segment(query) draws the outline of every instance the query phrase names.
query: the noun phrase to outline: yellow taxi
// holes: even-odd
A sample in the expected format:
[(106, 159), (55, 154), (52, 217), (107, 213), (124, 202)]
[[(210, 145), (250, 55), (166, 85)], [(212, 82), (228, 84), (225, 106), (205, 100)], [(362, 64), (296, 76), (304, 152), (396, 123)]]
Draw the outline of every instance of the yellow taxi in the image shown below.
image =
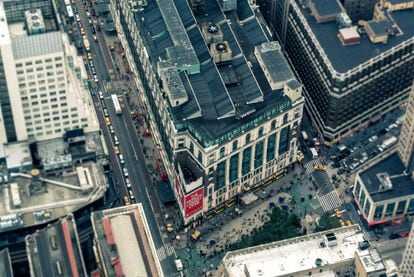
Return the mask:
[(130, 204), (129, 200), (127, 196), (124, 196), (124, 204), (126, 205), (130, 205)]
[(93, 58), (92, 53), (90, 52), (88, 52), (87, 55), (88, 60), (92, 60)]
[(107, 126), (111, 125), (111, 121), (110, 121), (109, 117), (105, 117), (105, 123)]
[(81, 35), (85, 35), (86, 33), (83, 27), (82, 29), (81, 27), (80, 31)]
[(173, 225), (171, 223), (167, 223), (169, 224), (166, 224), (166, 229), (168, 232), (172, 232), (174, 229)]
[(341, 219), (340, 218), (339, 222), (342, 227), (346, 226), (345, 225), (345, 222)]
[(195, 230), (193, 234), (191, 236), (193, 240), (197, 240), (198, 238), (201, 234), (202, 233), (198, 230)]
[(346, 223), (347, 226), (351, 226), (352, 224), (353, 223), (349, 220), (347, 220)]
[(115, 154), (118, 154), (116, 155), (120, 154), (120, 151), (118, 146), (115, 146), (114, 149)]
[(314, 170), (323, 171), (325, 171), (327, 168), (327, 166), (323, 165), (315, 165), (314, 168)]

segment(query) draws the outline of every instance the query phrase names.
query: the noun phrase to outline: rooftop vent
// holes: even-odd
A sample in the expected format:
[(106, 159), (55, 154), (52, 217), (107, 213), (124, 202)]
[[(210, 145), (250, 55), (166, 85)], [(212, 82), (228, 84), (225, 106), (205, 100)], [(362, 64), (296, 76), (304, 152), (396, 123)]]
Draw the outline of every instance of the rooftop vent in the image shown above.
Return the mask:
[(328, 247), (336, 246), (337, 244), (337, 239), (334, 233), (327, 233), (325, 236), (325, 242)]
[(208, 27), (208, 32), (212, 34), (215, 33), (217, 33), (219, 30), (218, 25), (214, 24), (210, 25)]
[(218, 64), (221, 63), (227, 62), (232, 60), (232, 51), (227, 41), (223, 41), (225, 42), (213, 43), (210, 46), (211, 57), (212, 55), (214, 62)]
[(220, 25), (208, 23), (210, 24), (204, 24), (202, 27), (202, 33), (204, 38), (207, 45), (210, 45), (211, 43), (215, 43), (223, 41), (223, 35), (219, 26)]
[(203, 0), (190, 0), (190, 5), (192, 10), (195, 15), (200, 15), (204, 13), (205, 5), (205, 1)]
[(393, 186), (390, 178), (388, 174), (389, 173), (384, 172), (382, 173), (378, 173), (377, 176), (380, 182), (379, 191), (391, 190)]
[(318, 267), (322, 265), (322, 259), (321, 258), (317, 258), (315, 261), (315, 265)]
[(364, 241), (359, 242), (359, 248), (360, 250), (364, 250), (368, 249), (370, 245), (368, 241), (364, 240)]

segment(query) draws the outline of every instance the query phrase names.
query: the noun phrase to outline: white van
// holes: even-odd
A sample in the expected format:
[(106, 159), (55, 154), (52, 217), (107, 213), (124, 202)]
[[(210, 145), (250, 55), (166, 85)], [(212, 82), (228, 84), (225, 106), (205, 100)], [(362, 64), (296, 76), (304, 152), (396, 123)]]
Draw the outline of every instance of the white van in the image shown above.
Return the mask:
[(175, 264), (177, 271), (181, 271), (183, 270), (183, 266), (181, 261), (180, 259), (176, 259), (175, 262)]

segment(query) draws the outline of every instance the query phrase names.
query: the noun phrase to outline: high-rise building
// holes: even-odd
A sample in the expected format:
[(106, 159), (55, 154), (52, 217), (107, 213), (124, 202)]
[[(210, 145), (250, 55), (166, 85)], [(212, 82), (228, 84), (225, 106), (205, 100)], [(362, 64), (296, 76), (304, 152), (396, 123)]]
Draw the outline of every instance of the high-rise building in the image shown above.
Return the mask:
[[(383, 0), (375, 6), (370, 20), (353, 21), (340, 1), (310, 0), (290, 0), (289, 13), (284, 12), (286, 0), (275, 0), (262, 6), (265, 16), (271, 3), (272, 16), (267, 16), (279, 38), (286, 37), (285, 49), (300, 79), (304, 85), (304, 94), (307, 100), (305, 107), (311, 116), (313, 123), (328, 141), (339, 140), (371, 122), (379, 120), (381, 116), (400, 105), (407, 98), (414, 74), (414, 23), (412, 19), (414, 15), (413, 2), (409, 0), (399, 2)], [(362, 9), (372, 5), (371, 1), (361, 1), (344, 2), (351, 7), (350, 11)], [(282, 33), (285, 29), (281, 27), (287, 19), (288, 23), (286, 35)]]
[(409, 277), (414, 276), (414, 225), (413, 223), (411, 230), (406, 246), (400, 267), (400, 276), (403, 277)]
[[(1, 107), (0, 142), (4, 143), (29, 139), (44, 140), (60, 137), (68, 130), (83, 128), (86, 132), (98, 130), (99, 126), (87, 84), (87, 77), (82, 58), (77, 56), (76, 49), (70, 44), (67, 35), (58, 31), (51, 31), (30, 29), (31, 35), (24, 28), (25, 24), (21, 22), (8, 25), (4, 11), (3, 4), (0, 3), (0, 30), (1, 34), (0, 43), (1, 60), (0, 65), (0, 91)], [(26, 19), (32, 15), (38, 19), (41, 15), (41, 10), (26, 13)]]
[(407, 172), (414, 172), (414, 84), (413, 82), (412, 90), (406, 108), (405, 117), (400, 136), (398, 149), (401, 160), (405, 166)]
[[(112, 1), (111, 7), (117, 30), (122, 30), (120, 38), (126, 49), (126, 55), (134, 72), (141, 78), (137, 82), (149, 112), (154, 137), (160, 145), (162, 158), (186, 223), (200, 218), (221, 209), (235, 200), (237, 196), (261, 186), (284, 173), (286, 167), (296, 161), (297, 143), (297, 129), (301, 121), (303, 105), (302, 86), (296, 79), (284, 56), (278, 43), (272, 41), (265, 25), (259, 21), (247, 0), (237, 1), (220, 1), (216, 0), (192, 1), (193, 12), (187, 0), (131, 1)], [(224, 13), (220, 3), (235, 11)]]

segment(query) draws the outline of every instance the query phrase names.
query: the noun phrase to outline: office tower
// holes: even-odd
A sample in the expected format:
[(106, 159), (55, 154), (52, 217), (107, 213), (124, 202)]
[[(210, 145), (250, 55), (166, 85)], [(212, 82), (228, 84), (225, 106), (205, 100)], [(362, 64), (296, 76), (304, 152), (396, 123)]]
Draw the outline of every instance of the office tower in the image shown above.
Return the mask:
[[(271, 41), (270, 35), (255, 15), (247, 0), (238, 1), (236, 6), (230, 5), (234, 12), (224, 13), (219, 0), (204, 0), (205, 13), (194, 14), (187, 1), (161, 0), (141, 3), (139, 17), (133, 16), (135, 9), (129, 1), (123, 0), (118, 2), (113, 1), (111, 7), (117, 30), (122, 30), (121, 40), (126, 49), (126, 54), (135, 73), (141, 79), (137, 82), (149, 112), (154, 137), (160, 145), (162, 158), (177, 198), (185, 224), (199, 219), (234, 202), (239, 194), (259, 188), (273, 179), (284, 174), (285, 168), (296, 161), (297, 141), (297, 129), (302, 118), (303, 98), (301, 94), (302, 86), (295, 78), (277, 42)], [(226, 1), (226, 5), (236, 2)]]
[[(76, 49), (70, 44), (67, 35), (58, 31), (31, 28), (29, 23), (27, 31), (24, 27), (24, 22), (16, 23), (8, 26), (3, 6), (0, 4), (1, 30), (2, 35), (0, 45), (1, 57), (0, 70), (3, 70), (0, 79), (1, 114), (2, 120), (0, 126), (0, 142), (4, 143), (29, 139), (42, 140), (60, 137), (68, 130), (82, 128), (87, 132), (98, 130), (99, 126), (87, 85), (86, 81), (87, 77), (82, 58), (77, 56)], [(41, 16), (41, 10), (26, 12), (26, 22), (30, 22), (31, 17), (36, 18), (37, 22)]]
[(412, 89), (406, 108), (405, 116), (403, 124), (401, 131), (398, 148), (401, 161), (402, 161), (406, 168), (406, 172), (409, 173), (414, 171), (414, 82), (412, 88)]
[[(407, 99), (414, 74), (414, 30), (412, 1), (403, 1), (399, 4), (385, 0), (376, 6), (370, 20), (353, 22), (349, 16), (347, 11), (339, 1), (311, 0), (307, 1), (297, 0), (290, 0), (285, 49), (293, 66), (304, 86), (304, 95), (307, 100), (305, 107), (311, 116), (313, 123), (329, 142), (335, 142), (372, 122), (380, 119), (382, 115), (397, 107)], [(279, 16), (273, 16), (272, 25), (281, 38), (280, 27), (286, 19), (280, 9), (284, 8), (283, 1), (272, 1), (272, 11)]]
[(413, 223), (411, 230), (405, 249), (400, 267), (400, 276), (403, 277), (409, 277), (414, 276), (414, 225)]

